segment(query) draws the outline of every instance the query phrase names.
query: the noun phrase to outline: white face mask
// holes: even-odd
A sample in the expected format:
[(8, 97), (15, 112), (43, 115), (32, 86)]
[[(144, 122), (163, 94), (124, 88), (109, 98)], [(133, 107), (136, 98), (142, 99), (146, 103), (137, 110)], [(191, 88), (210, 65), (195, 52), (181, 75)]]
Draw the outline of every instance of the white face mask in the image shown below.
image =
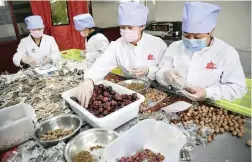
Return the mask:
[(128, 30), (120, 29), (120, 33), (123, 38), (126, 42), (132, 42), (136, 41), (139, 37), (138, 34), (138, 30)]
[(41, 38), (43, 35), (43, 30), (33, 30), (35, 31), (30, 31), (31, 35), (35, 38)]

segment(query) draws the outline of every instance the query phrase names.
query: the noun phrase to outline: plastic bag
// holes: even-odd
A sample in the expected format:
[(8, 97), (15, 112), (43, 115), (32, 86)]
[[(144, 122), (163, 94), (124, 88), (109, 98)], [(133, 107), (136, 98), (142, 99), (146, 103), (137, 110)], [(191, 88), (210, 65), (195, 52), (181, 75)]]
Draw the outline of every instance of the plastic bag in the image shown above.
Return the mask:
[(65, 147), (65, 143), (63, 142), (58, 143), (57, 145), (47, 149), (44, 149), (39, 143), (32, 141), (30, 141), (26, 143), (20, 146), (20, 147), (17, 151), (18, 154), (12, 162), (56, 162), (54, 161), (61, 162), (65, 162), (64, 157), (63, 151)]

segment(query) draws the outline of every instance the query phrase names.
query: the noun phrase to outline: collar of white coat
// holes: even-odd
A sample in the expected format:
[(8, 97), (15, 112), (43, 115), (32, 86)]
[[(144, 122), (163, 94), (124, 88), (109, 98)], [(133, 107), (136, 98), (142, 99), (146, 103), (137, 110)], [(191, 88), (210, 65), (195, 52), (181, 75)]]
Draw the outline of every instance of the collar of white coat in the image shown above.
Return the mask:
[(210, 44), (210, 45), (202, 49), (203, 52), (206, 51), (214, 45), (215, 41), (215, 37), (212, 37)]
[(127, 43), (134, 47), (140, 46), (144, 41), (144, 40), (146, 36), (147, 35), (143, 32), (142, 31), (142, 35), (140, 40), (138, 41), (136, 46), (135, 46), (132, 44), (128, 42)]

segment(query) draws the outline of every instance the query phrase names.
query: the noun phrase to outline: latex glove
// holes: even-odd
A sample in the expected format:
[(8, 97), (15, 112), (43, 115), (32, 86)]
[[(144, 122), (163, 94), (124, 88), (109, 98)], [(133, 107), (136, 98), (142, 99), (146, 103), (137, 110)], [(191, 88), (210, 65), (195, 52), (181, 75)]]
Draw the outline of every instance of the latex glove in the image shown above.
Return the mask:
[(43, 66), (44, 65), (48, 64), (52, 62), (52, 58), (49, 56), (44, 56), (42, 59), (41, 65)]
[(35, 67), (37, 64), (36, 60), (34, 58), (27, 56), (23, 56), (21, 60), (23, 63), (33, 67)]
[(88, 79), (84, 80), (84, 82), (78, 86), (76, 93), (77, 100), (80, 102), (82, 107), (86, 107), (87, 108), (91, 97), (92, 97), (94, 86), (94, 84), (92, 80), (91, 79)]
[(144, 77), (148, 75), (149, 69), (146, 67), (143, 68), (133, 69), (129, 71), (130, 75), (131, 75), (136, 78), (140, 78)]
[(167, 84), (169, 84), (175, 87), (175, 88), (182, 89), (184, 85), (183, 79), (182, 77), (177, 71), (173, 70), (168, 70), (164, 72), (164, 78)]
[(86, 50), (84, 50), (80, 52), (80, 56), (83, 58), (87, 57), (86, 56)]
[(188, 98), (193, 101), (200, 101), (204, 100), (207, 95), (206, 90), (205, 88), (193, 87), (194, 88), (189, 87), (185, 87), (187, 88), (183, 88), (185, 89), (180, 92), (185, 95)]

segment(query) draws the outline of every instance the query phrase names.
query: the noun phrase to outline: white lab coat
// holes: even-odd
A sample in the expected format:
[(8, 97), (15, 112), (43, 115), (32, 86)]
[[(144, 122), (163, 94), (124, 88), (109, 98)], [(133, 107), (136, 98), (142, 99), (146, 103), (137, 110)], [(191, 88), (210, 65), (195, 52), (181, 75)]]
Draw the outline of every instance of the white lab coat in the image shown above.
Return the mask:
[(155, 80), (155, 74), (158, 69), (158, 65), (167, 47), (164, 41), (157, 37), (147, 34), (143, 32), (141, 40), (137, 43), (137, 47), (125, 41), (122, 37), (115, 41), (116, 42), (111, 42), (108, 48), (102, 56), (98, 58), (92, 66), (84, 75), (85, 79), (87, 78), (91, 79), (95, 82), (101, 80), (113, 69), (117, 67), (120, 67), (124, 73), (129, 76), (129, 70), (136, 68), (146, 67), (150, 68), (147, 77), (141, 79), (145, 79)]
[(55, 62), (61, 58), (61, 55), (57, 44), (55, 40), (52, 36), (46, 35), (44, 34), (41, 40), (40, 47), (38, 47), (30, 35), (22, 39), (19, 45), (18, 46), (17, 51), (14, 55), (13, 57), (13, 61), (16, 66), (20, 66), (20, 64), (22, 57), (26, 55), (31, 57), (35, 59), (38, 63), (41, 63), (43, 57), (48, 55), (52, 57), (53, 62)]
[(214, 99), (214, 100), (225, 99), (230, 101), (235, 99), (240, 98), (246, 93), (246, 84), (245, 77), (240, 61), (238, 52), (231, 46), (222, 41), (215, 37), (212, 41), (210, 46), (203, 49), (194, 53), (189, 52), (184, 46), (182, 41), (177, 41), (173, 43), (168, 47), (160, 64), (161, 69), (157, 72), (156, 77), (157, 81), (162, 85), (167, 86), (167, 84), (164, 80), (163, 74), (164, 70), (169, 69), (169, 70), (173, 69), (179, 72), (184, 79), (186, 85), (201, 87), (206, 88), (207, 94), (207, 98)]
[(98, 33), (94, 35), (87, 41), (86, 46), (86, 53), (87, 67), (90, 68), (92, 64), (96, 61), (96, 59), (100, 57), (108, 47), (109, 46), (109, 42), (107, 38), (102, 34), (100, 33)]

